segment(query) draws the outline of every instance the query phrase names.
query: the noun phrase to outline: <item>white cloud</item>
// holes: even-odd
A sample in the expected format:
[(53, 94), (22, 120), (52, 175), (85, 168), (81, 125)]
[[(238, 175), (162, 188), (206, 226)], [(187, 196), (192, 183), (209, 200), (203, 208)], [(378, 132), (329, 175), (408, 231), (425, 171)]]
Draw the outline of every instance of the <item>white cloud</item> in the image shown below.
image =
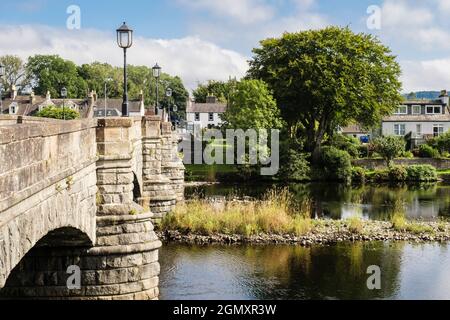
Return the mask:
[[(440, 25), (438, 17), (440, 13), (434, 6), (426, 6), (427, 3), (418, 3), (414, 1), (400, 0), (385, 0), (382, 7), (382, 33), (386, 38), (394, 40), (408, 46), (408, 42), (416, 44), (414, 50), (426, 51), (440, 49), (446, 49), (450, 48), (450, 35), (448, 31)], [(445, 1), (437, 0), (442, 3)]]
[(265, 3), (264, 0), (221, 0), (217, 1), (213, 0), (178, 0), (179, 3), (189, 8), (196, 10), (203, 10), (208, 11), (219, 17), (230, 18), (234, 19), (243, 24), (249, 24), (267, 21), (273, 17), (274, 13), (273, 7)]
[(400, 62), (403, 72), (401, 79), (403, 83), (403, 88), (405, 92), (428, 90), (432, 90), (436, 91), (444, 89), (450, 90), (450, 73), (447, 71), (450, 70), (450, 57), (448, 58), (420, 61), (404, 61)]
[[(167, 73), (180, 76), (187, 87), (191, 89), (195, 88), (198, 82), (203, 82), (210, 79), (225, 80), (230, 76), (243, 77), (248, 67), (247, 62), (248, 58), (236, 52), (224, 49), (210, 42), (204, 41), (197, 37), (188, 37), (177, 39), (162, 40), (136, 37), (133, 46), (128, 53), (128, 63), (135, 65), (142, 65), (153, 66), (156, 61), (162, 66)], [(78, 64), (89, 63), (96, 61), (105, 62), (118, 66), (123, 65), (123, 56), (115, 41), (115, 34), (106, 33), (101, 31), (84, 29), (77, 31), (71, 31), (44, 26), (30, 25), (22, 25), (20, 26), (0, 26), (0, 43), (8, 43), (8, 46), (0, 46), (0, 55), (9, 54), (16, 54), (25, 59), (31, 55), (40, 54), (57, 54)]]
[[(220, 11), (222, 19), (215, 19), (205, 16), (194, 16), (189, 23), (191, 33), (196, 34), (204, 38), (224, 46), (233, 48), (243, 52), (248, 52), (254, 47), (258, 45), (259, 41), (269, 37), (278, 37), (285, 32), (296, 32), (309, 29), (315, 29), (323, 27), (329, 24), (327, 17), (315, 10), (316, 0), (280, 0), (276, 1), (260, 0), (230, 0), (222, 1), (200, 0), (178, 0), (178, 3), (186, 7), (191, 8), (201, 3), (203, 9), (210, 8), (210, 12), (215, 10)], [(245, 9), (240, 9), (239, 15), (243, 15), (238, 19), (229, 19), (234, 16), (230, 11), (231, 9), (221, 11), (218, 9), (226, 4), (232, 6), (236, 2)], [(287, 15), (282, 9), (290, 8)], [(268, 13), (264, 15), (257, 15), (261, 11)], [(254, 19), (255, 15), (261, 16), (261, 19)]]

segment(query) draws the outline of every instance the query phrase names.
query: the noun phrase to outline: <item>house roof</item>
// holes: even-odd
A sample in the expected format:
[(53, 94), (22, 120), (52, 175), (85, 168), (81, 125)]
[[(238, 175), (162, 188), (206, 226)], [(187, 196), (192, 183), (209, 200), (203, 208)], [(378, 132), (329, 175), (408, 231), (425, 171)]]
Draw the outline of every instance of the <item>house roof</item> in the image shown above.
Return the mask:
[(341, 130), (343, 134), (361, 134), (359, 133), (365, 134), (369, 131), (362, 129), (360, 125), (350, 125), (348, 126), (341, 129)]
[[(122, 107), (123, 99), (107, 99), (106, 101), (107, 109), (114, 110), (122, 110)], [(139, 100), (130, 100), (129, 103), (129, 111), (132, 112), (140, 112), (141, 108), (141, 101)], [(95, 102), (94, 107), (95, 108), (100, 109), (104, 109), (104, 102), (105, 100), (100, 98)]]
[(438, 115), (395, 115), (383, 118), (383, 122), (450, 122), (450, 114), (440, 114)]
[(447, 105), (440, 100), (406, 100), (408, 101), (404, 101), (400, 104), (405, 105)]
[(227, 104), (225, 103), (201, 103), (189, 102), (187, 108), (187, 113), (225, 113), (227, 109)]

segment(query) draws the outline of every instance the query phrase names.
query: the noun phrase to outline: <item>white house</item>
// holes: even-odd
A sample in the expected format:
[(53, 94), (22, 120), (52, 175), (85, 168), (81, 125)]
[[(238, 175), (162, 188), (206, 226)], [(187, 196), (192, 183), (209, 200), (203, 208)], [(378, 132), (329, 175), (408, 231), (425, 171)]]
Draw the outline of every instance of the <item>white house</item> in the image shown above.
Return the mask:
[(218, 127), (222, 125), (222, 121), (220, 115), (226, 112), (227, 107), (227, 103), (221, 103), (217, 101), (216, 97), (211, 96), (207, 98), (206, 103), (197, 103), (189, 100), (187, 108), (186, 116), (188, 127), (195, 127), (200, 129)]
[(438, 100), (426, 100), (406, 101), (398, 107), (395, 113), (391, 116), (384, 118), (382, 124), (382, 135), (388, 135), (406, 136), (410, 134), (415, 146), (422, 143), (426, 140), (444, 133), (450, 130), (450, 121), (449, 98), (447, 91), (443, 90)]

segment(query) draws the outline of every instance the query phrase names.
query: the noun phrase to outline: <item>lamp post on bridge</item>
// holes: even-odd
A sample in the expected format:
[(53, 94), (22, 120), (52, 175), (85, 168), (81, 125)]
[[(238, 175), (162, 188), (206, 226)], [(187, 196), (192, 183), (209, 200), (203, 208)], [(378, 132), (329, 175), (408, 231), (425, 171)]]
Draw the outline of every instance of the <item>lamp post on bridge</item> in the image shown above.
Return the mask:
[(170, 87), (166, 89), (166, 97), (168, 98), (168, 102), (167, 111), (168, 122), (171, 122), (170, 114), (171, 102), (171, 98), (173, 94), (173, 91)]
[(65, 111), (65, 100), (67, 97), (67, 90), (64, 86), (61, 90), (61, 96), (63, 99), (63, 119), (66, 120)]
[(107, 84), (112, 81), (114, 80), (111, 78), (107, 78), (106, 80), (105, 78), (104, 89), (104, 116), (106, 119), (107, 115)]
[(118, 46), (124, 50), (124, 91), (123, 96), (122, 113), (122, 117), (128, 117), (129, 115), (128, 91), (127, 72), (127, 49), (131, 47), (133, 43), (133, 30), (128, 27), (125, 22), (120, 28), (116, 30), (117, 34), (117, 40)]
[(154, 78), (156, 79), (156, 101), (155, 114), (158, 114), (159, 112), (159, 82), (162, 68), (156, 62), (156, 64), (152, 69)]

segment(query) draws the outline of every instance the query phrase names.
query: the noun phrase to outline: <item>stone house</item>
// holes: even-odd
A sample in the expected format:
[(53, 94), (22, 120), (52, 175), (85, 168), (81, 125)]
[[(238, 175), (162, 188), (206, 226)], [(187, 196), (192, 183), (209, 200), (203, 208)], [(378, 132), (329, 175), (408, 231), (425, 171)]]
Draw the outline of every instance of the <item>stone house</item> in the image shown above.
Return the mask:
[[(0, 106), (0, 114), (5, 114), (21, 116), (34, 116), (45, 107), (54, 106), (79, 111), (81, 118), (98, 117), (105, 117), (105, 99), (99, 99), (97, 93), (93, 90), (86, 99), (53, 99), (48, 91), (45, 97), (36, 96), (32, 91), (30, 95), (18, 95), (16, 88), (14, 86), (9, 97), (3, 97)], [(145, 115), (145, 105), (142, 91), (139, 98), (134, 100), (129, 100), (129, 111), (131, 117), (139, 117)], [(106, 99), (106, 113), (108, 117), (121, 116), (122, 105), (123, 99)]]
[(385, 137), (387, 135), (406, 136), (410, 137), (413, 146), (423, 144), (426, 140), (440, 135), (450, 130), (450, 120), (449, 97), (446, 90), (443, 90), (439, 98), (435, 100), (408, 100), (402, 103), (393, 115), (384, 118), (382, 122), (382, 133)]
[(197, 103), (193, 101), (189, 100), (187, 107), (186, 116), (188, 127), (193, 127), (201, 129), (207, 128), (220, 127), (223, 122), (221, 118), (221, 114), (225, 113), (227, 109), (227, 104), (218, 102), (217, 98), (213, 96), (208, 96), (206, 102), (207, 103)]
[(45, 97), (37, 96), (32, 91), (30, 95), (19, 95), (14, 85), (9, 97), (2, 97), (0, 107), (0, 114), (5, 114), (21, 116), (33, 116), (35, 115), (44, 108), (50, 106), (54, 106), (78, 111), (83, 119), (89, 116), (89, 108), (93, 105), (94, 93), (91, 93), (88, 99), (53, 99), (48, 91)]

